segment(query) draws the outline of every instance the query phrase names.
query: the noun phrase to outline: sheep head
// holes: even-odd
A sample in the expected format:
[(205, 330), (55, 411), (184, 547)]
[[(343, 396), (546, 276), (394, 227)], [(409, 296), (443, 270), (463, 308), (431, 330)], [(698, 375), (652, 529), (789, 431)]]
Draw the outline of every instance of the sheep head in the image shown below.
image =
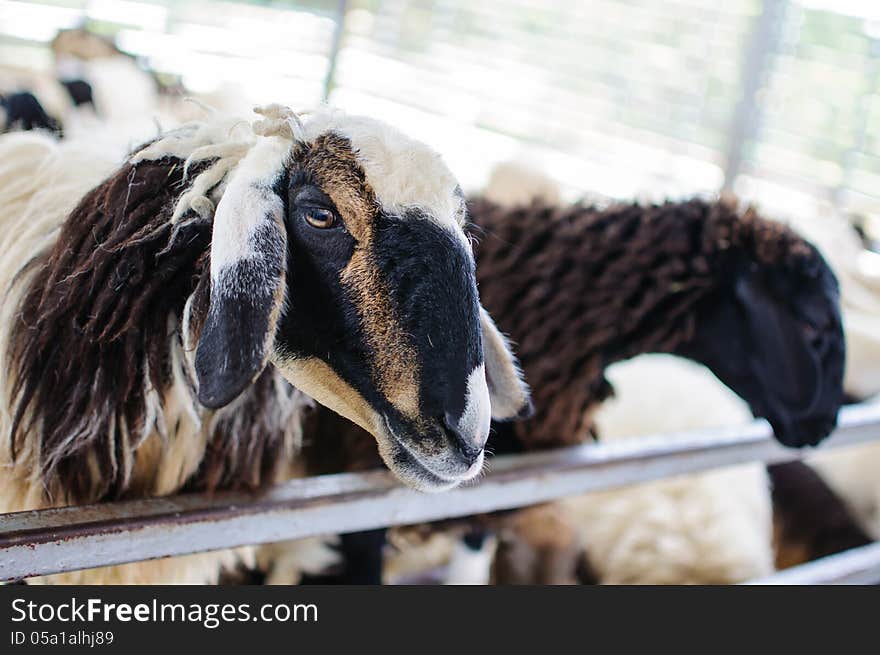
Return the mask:
[(369, 431), (377, 439), (384, 461), (406, 484), (429, 491), (449, 488), (480, 473), (491, 419), (511, 418), (529, 409), (529, 395), (506, 341), (479, 303), (472, 249), (463, 229), (467, 213), (458, 183), (435, 152), (379, 122), (323, 109), (304, 123), (281, 111), (282, 127), (263, 131), (229, 174), (215, 213), (210, 254), (210, 283), (199, 284), (185, 318), (197, 346), (194, 361), (201, 404), (215, 409), (231, 403), (270, 363), (303, 392)]
[[(608, 365), (646, 353), (668, 353), (687, 357), (708, 367), (726, 385), (747, 402), (754, 415), (768, 419), (779, 442), (791, 446), (815, 445), (833, 430), (843, 397), (842, 378), (846, 354), (835, 275), (817, 250), (794, 231), (730, 200), (712, 201), (694, 199), (655, 205), (621, 204), (603, 208), (580, 205), (562, 208), (536, 204), (508, 210), (479, 199), (470, 204), (471, 221), (486, 232), (477, 251), (478, 275), (483, 301), (503, 328), (516, 339), (518, 355), (533, 389), (536, 414), (532, 420), (504, 427), (493, 438), (492, 449), (497, 453), (523, 445), (534, 448), (581, 442), (592, 437), (592, 410), (613, 391), (603, 374)], [(527, 257), (531, 266), (514, 265)]]
[(837, 280), (817, 249), (780, 226), (768, 224), (764, 232), (777, 240), (787, 238), (791, 245), (766, 262), (742, 259), (733, 264), (724, 292), (701, 303), (697, 310), (697, 329), (692, 337), (680, 346), (679, 352), (708, 366), (719, 379), (749, 403), (754, 415), (768, 419), (780, 443), (792, 447), (814, 446), (831, 433), (836, 425), (838, 411), (843, 402), (843, 376), (845, 360), (845, 346)]

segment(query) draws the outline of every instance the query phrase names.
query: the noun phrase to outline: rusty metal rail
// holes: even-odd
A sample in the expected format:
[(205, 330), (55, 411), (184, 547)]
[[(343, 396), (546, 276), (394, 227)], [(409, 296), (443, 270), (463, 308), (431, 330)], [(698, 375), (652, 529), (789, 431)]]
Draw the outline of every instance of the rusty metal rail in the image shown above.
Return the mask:
[(751, 581), (745, 584), (752, 585), (781, 585), (876, 584), (880, 583), (880, 543), (874, 543), (829, 556), (775, 573), (769, 576)]
[[(805, 453), (778, 446), (765, 422), (756, 422), (744, 427), (646, 437), (622, 443), (589, 445), (491, 460), (489, 472), (476, 484), (440, 494), (422, 494), (400, 486), (387, 472), (333, 475), (294, 480), (256, 494), (191, 495), (16, 513), (0, 515), (0, 580), (4, 580), (287, 539), (429, 521), (528, 505), (561, 497), (753, 461), (775, 462), (797, 459)], [(880, 437), (880, 406), (857, 406), (842, 411), (838, 430), (822, 447), (831, 448), (868, 441)]]

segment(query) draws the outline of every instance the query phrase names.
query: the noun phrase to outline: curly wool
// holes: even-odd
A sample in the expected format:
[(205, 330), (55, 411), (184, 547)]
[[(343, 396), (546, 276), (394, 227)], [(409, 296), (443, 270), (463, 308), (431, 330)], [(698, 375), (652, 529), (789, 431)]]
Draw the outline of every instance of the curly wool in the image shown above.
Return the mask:
[[(182, 160), (169, 156), (120, 165), (81, 142), (59, 143), (30, 133), (0, 137), (0, 223), (5, 256), (0, 267), (0, 353), (9, 371), (0, 380), (0, 512), (19, 511), (116, 498), (171, 494), (186, 487), (197, 490), (225, 486), (259, 486), (287, 474), (287, 465), (300, 440), (299, 413), (310, 402), (272, 371), (267, 371), (232, 405), (212, 413), (197, 405), (189, 361), (180, 333), (183, 307), (205, 265), (212, 224), (192, 211), (175, 225), (170, 219), (177, 196), (188, 190)], [(47, 577), (56, 582), (215, 582), (222, 567), (249, 555), (250, 548), (183, 558), (176, 558)], [(193, 161), (191, 172), (196, 179), (214, 160)]]

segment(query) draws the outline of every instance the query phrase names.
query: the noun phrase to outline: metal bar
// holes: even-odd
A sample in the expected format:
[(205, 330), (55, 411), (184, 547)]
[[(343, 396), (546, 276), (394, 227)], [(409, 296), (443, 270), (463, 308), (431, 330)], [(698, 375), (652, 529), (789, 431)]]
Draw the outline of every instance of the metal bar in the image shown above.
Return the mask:
[(345, 23), (346, 15), (348, 10), (349, 0), (338, 0), (337, 9), (335, 17), (335, 25), (330, 48), (328, 55), (328, 65), (323, 84), (322, 98), (323, 102), (327, 102), (332, 91), (335, 85), (335, 80), (338, 57), (341, 49), (342, 41), (345, 30)]
[(724, 174), (723, 190), (729, 191), (733, 189), (734, 182), (741, 171), (749, 144), (755, 137), (759, 131), (761, 119), (761, 107), (758, 101), (758, 95), (768, 76), (773, 59), (779, 44), (789, 0), (764, 0), (761, 14), (756, 17), (750, 40), (744, 55), (740, 98), (735, 107), (728, 132), (727, 153)]
[[(291, 481), (259, 493), (198, 494), (88, 506), (13, 513), (0, 516), (0, 581), (105, 565), (325, 534), (355, 531), (456, 517), (534, 504), (566, 496), (752, 461), (776, 462), (801, 458), (804, 452), (780, 447), (774, 440), (768, 425), (764, 421), (737, 428), (653, 436), (612, 444), (593, 444), (524, 455), (494, 458), (489, 471), (479, 483), (440, 494), (422, 494), (400, 486), (387, 471), (332, 475)], [(863, 405), (841, 411), (838, 431), (822, 445), (827, 448), (863, 442), (880, 437), (880, 405)]]
[(874, 543), (819, 559), (811, 562), (778, 572), (772, 575), (745, 583), (749, 585), (807, 585), (830, 584), (880, 584), (880, 543)]
[(849, 207), (844, 204), (857, 167), (856, 161), (858, 155), (867, 152), (870, 147), (873, 98), (880, 84), (880, 38), (869, 34), (870, 41), (865, 72), (866, 88), (855, 103), (854, 114), (855, 127), (852, 146), (844, 153), (841, 165), (843, 169), (840, 182), (834, 190), (832, 196), (835, 208), (846, 211)]

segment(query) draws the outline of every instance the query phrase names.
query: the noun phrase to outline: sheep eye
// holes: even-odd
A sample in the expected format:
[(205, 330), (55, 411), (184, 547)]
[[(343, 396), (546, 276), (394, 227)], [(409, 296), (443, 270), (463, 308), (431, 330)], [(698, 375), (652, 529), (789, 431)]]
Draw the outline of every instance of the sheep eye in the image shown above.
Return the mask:
[(307, 222), (312, 226), (319, 229), (325, 229), (333, 227), (337, 221), (335, 215), (331, 210), (320, 208), (309, 208), (305, 210), (304, 215)]

